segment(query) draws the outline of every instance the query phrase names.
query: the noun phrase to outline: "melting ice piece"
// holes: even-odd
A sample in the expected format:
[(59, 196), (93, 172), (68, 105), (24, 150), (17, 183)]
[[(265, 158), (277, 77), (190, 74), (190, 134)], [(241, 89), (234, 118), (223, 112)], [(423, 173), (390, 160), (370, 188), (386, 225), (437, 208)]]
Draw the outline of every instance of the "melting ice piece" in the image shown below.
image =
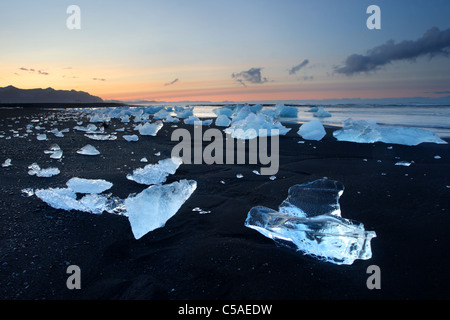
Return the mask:
[(9, 158), (7, 159), (6, 159), (2, 165), (2, 167), (7, 167), (12, 166), (11, 161), (13, 161)]
[(139, 125), (134, 129), (137, 130), (138, 130), (141, 135), (145, 135), (156, 136), (158, 132), (163, 126), (163, 122), (159, 120), (153, 123), (145, 122), (147, 123)]
[(38, 135), (37, 136), (37, 140), (42, 141), (47, 140), (47, 135), (45, 134), (40, 134)]
[(322, 139), (326, 134), (326, 132), (322, 124), (319, 120), (313, 120), (311, 121), (306, 123), (301, 126), (298, 131), (298, 135), (299, 135), (306, 140), (313, 140), (318, 141)]
[(87, 155), (98, 155), (101, 153), (93, 146), (88, 144), (77, 151), (78, 154)]
[(76, 193), (72, 189), (68, 188), (51, 188), (47, 189), (39, 189), (35, 191), (35, 195), (43, 201), (52, 207), (56, 209), (62, 209), (68, 211), (75, 210), (79, 211), (92, 213), (96, 214), (100, 214), (108, 208), (108, 199), (105, 195), (90, 194), (86, 195), (79, 200), (76, 199)]
[(96, 194), (101, 193), (111, 188), (113, 184), (105, 180), (99, 179), (86, 179), (75, 177), (67, 181), (66, 185), (72, 190), (77, 193), (85, 193)]
[(336, 264), (351, 264), (357, 259), (369, 260), (372, 255), (370, 243), (371, 239), (377, 235), (372, 231), (365, 231), (363, 224), (347, 219), (342, 218), (338, 200), (344, 189), (340, 182), (324, 179), (308, 183), (294, 186), (289, 189), (289, 196), (279, 207), (278, 211), (261, 206), (252, 208), (249, 212), (244, 225), (255, 230), (272, 239), (277, 243), (291, 247), (294, 246), (297, 250), (321, 260)]
[[(273, 118), (262, 113), (255, 114), (251, 112), (244, 118), (240, 120), (233, 121), (230, 127), (224, 130), (226, 133), (230, 134), (233, 138), (242, 139), (253, 139), (259, 136), (261, 137), (265, 136), (276, 135), (284, 135), (292, 129), (286, 128), (279, 122)], [(236, 120), (236, 118), (232, 120)]]
[(117, 140), (117, 136), (112, 134), (85, 134), (85, 136), (89, 138), (94, 140), (107, 141), (112, 141)]
[(231, 119), (229, 119), (225, 114), (221, 114), (216, 118), (215, 123), (216, 126), (228, 127), (231, 123)]
[(125, 210), (124, 215), (128, 216), (134, 237), (138, 239), (150, 232), (165, 225), (168, 220), (177, 213), (180, 208), (196, 189), (197, 185), (196, 181), (192, 180), (182, 180), (180, 181), (165, 185), (155, 185), (151, 186), (135, 196), (131, 196), (124, 200)]
[(325, 108), (321, 106), (319, 107), (318, 107), (317, 111), (314, 112), (313, 116), (315, 117), (322, 118), (327, 117), (331, 117), (332, 115), (324, 109)]
[(182, 163), (182, 159), (178, 157), (175, 157), (161, 160), (156, 164), (149, 164), (143, 168), (139, 168), (133, 171), (133, 174), (128, 174), (126, 179), (132, 180), (140, 184), (150, 185), (155, 184), (160, 184), (165, 182), (169, 174), (174, 174), (178, 168)]
[(27, 168), (30, 169), (28, 172), (29, 175), (35, 175), (38, 177), (51, 177), (60, 173), (60, 170), (57, 168), (53, 168), (41, 169), (39, 165), (36, 163), (34, 163)]
[(129, 142), (134, 142), (139, 140), (139, 137), (136, 135), (124, 135), (123, 138)]
[(411, 164), (411, 162), (403, 161), (401, 161), (394, 164), (397, 166), (405, 166), (409, 167)]
[(441, 144), (447, 144), (447, 142), (439, 138), (439, 136), (433, 132), (423, 129), (418, 128), (402, 127), (387, 128), (379, 126), (375, 121), (369, 120), (358, 120), (348, 119), (344, 121), (344, 127), (340, 130), (333, 132), (335, 138), (340, 141), (347, 141), (361, 143), (373, 143), (378, 141), (386, 143), (398, 144), (412, 146), (425, 142)]

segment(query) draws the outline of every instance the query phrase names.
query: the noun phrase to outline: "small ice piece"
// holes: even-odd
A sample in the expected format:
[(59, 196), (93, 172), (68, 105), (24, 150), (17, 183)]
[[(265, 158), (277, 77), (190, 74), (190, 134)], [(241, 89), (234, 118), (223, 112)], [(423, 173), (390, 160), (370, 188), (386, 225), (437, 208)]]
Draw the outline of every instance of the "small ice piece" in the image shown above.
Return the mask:
[(434, 159), (440, 159), (442, 158), (438, 155), (434, 156)]
[(55, 159), (61, 159), (63, 155), (63, 152), (60, 150), (59, 150), (52, 152), (52, 154), (50, 156), (50, 158)]
[(324, 107), (320, 106), (322, 107), (318, 107), (318, 110), (312, 115), (315, 117), (322, 118), (327, 117), (331, 117), (332, 115), (324, 109)]
[(159, 120), (153, 123), (145, 122), (147, 123), (139, 125), (134, 129), (137, 130), (138, 130), (141, 135), (143, 135), (156, 136), (158, 132), (163, 126), (163, 122)]
[(151, 186), (135, 196), (129, 196), (124, 202), (125, 210), (124, 215), (128, 216), (132, 231), (135, 239), (139, 239), (147, 233), (164, 226), (169, 219), (174, 216), (185, 202), (197, 188), (197, 183), (193, 180), (183, 180), (164, 185), (155, 185)]
[(111, 188), (113, 184), (105, 180), (99, 179), (86, 179), (75, 177), (66, 182), (67, 187), (77, 193), (83, 193), (96, 194), (101, 193)]
[(99, 155), (100, 153), (94, 146), (87, 144), (89, 145), (86, 145), (76, 152), (79, 154), (86, 155)]
[(37, 136), (37, 140), (42, 141), (47, 140), (47, 135), (45, 134), (40, 134), (38, 135)]
[(141, 160), (140, 158), (140, 162), (147, 163), (148, 161), (149, 160), (145, 157), (144, 156)]
[(269, 179), (273, 181), (274, 180), (276, 180), (276, 176), (270, 176)]
[[(80, 125), (75, 126), (73, 129), (80, 131), (82, 131), (90, 133), (95, 132), (97, 130), (97, 126), (93, 124), (89, 124), (85, 127), (81, 127)], [(82, 124), (82, 123), (83, 122), (79, 123)]]
[(178, 123), (179, 121), (179, 119), (175, 117), (173, 117), (170, 115), (167, 116), (162, 120), (166, 123)]
[(127, 175), (127, 179), (134, 181), (140, 184), (148, 185), (157, 184), (161, 184), (165, 182), (169, 174), (174, 174), (178, 168), (182, 163), (182, 159), (178, 157), (175, 157), (161, 160), (156, 164), (149, 164), (143, 168), (139, 168), (133, 171), (133, 173)]
[(79, 202), (84, 208), (81, 211), (87, 212), (95, 214), (101, 214), (105, 211), (107, 211), (107, 203), (108, 199), (105, 195), (93, 194), (87, 194), (80, 199)]
[(5, 160), (3, 164), (2, 162), (2, 167), (7, 167), (12, 166), (11, 161), (13, 161), (9, 158)]
[(251, 228), (272, 239), (278, 244), (290, 247), (324, 261), (340, 265), (343, 264), (350, 265), (357, 259), (367, 260), (372, 257), (370, 242), (377, 234), (373, 231), (366, 231), (362, 223), (342, 218), (338, 199), (345, 189), (341, 182), (325, 179), (321, 179), (312, 182), (294, 186), (289, 189), (289, 197), (280, 204), (278, 211), (260, 206), (252, 208), (249, 212), (244, 226)]
[(139, 137), (136, 135), (124, 135), (123, 138), (129, 142), (134, 142), (139, 140)]
[(221, 184), (225, 184), (227, 183), (223, 180), (221, 180), (220, 182)]
[(239, 179), (243, 178), (244, 176), (242, 174), (238, 173), (237, 175), (236, 173), (236, 177)]
[(304, 139), (307, 140), (311, 140), (320, 141), (326, 134), (326, 132), (320, 120), (313, 120), (311, 121), (306, 123), (302, 125), (299, 129), (297, 133)]
[(25, 188), (21, 190), (22, 194), (27, 197), (30, 197), (34, 195), (34, 190), (31, 188)]
[(221, 114), (216, 118), (215, 123), (216, 126), (227, 127), (231, 124), (231, 119), (229, 119), (225, 114)]
[(29, 171), (28, 172), (29, 175), (35, 175), (38, 177), (51, 177), (60, 173), (60, 170), (57, 168), (52, 168), (52, 167), (45, 169), (41, 169), (39, 165), (36, 163), (34, 163), (28, 167)]
[(186, 119), (184, 121), (185, 124), (190, 125), (197, 125), (208, 126), (212, 123), (212, 119), (208, 120), (204, 120), (204, 121), (201, 120), (197, 117), (193, 115), (191, 116), (190, 116)]
[(117, 137), (116, 135), (108, 134), (85, 134), (85, 136), (89, 138), (94, 140), (105, 141), (113, 141), (117, 139)]
[(161, 154), (161, 152), (156, 152), (154, 155), (159, 157)]
[(320, 109), (316, 106), (312, 107), (308, 110), (306, 111), (309, 112), (316, 112)]
[(409, 167), (411, 164), (411, 162), (403, 161), (401, 161), (394, 164), (397, 166), (405, 166)]
[(260, 172), (256, 170), (253, 170), (252, 172), (257, 175), (260, 175)]

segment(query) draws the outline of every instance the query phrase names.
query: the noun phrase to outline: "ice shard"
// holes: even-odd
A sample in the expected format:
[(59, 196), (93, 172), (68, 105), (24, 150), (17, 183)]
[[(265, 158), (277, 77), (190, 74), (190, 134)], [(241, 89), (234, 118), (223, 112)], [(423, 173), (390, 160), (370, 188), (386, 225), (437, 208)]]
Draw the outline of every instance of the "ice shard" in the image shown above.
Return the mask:
[(272, 239), (278, 244), (293, 247), (297, 250), (321, 260), (340, 265), (343, 264), (350, 265), (357, 259), (367, 260), (371, 258), (372, 254), (370, 242), (377, 234), (373, 231), (366, 231), (362, 223), (348, 219), (342, 218), (339, 203), (339, 198), (345, 189), (341, 182), (325, 179), (321, 179), (308, 183), (294, 186), (290, 188), (288, 198), (282, 202), (277, 210), (261, 206), (252, 208), (249, 212), (245, 222), (245, 226), (256, 230), (265, 236)]
[(135, 196), (131, 196), (124, 200), (125, 210), (124, 215), (128, 216), (134, 237), (138, 239), (151, 231), (164, 226), (167, 221), (178, 212), (180, 208), (196, 189), (197, 185), (196, 181), (192, 180), (183, 180), (164, 185), (155, 185), (151, 186)]
[(165, 182), (169, 174), (174, 174), (178, 168), (182, 163), (182, 159), (177, 157), (167, 158), (168, 159), (161, 160), (156, 164), (150, 164), (142, 168), (135, 169), (132, 174), (127, 174), (127, 179), (134, 181), (140, 184), (150, 185), (155, 184), (161, 184)]

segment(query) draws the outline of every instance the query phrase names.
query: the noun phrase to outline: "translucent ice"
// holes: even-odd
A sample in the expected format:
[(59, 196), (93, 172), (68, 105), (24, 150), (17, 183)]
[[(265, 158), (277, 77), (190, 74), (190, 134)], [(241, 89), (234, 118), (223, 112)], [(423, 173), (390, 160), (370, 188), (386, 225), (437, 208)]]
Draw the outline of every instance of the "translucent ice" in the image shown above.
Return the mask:
[(156, 136), (156, 135), (158, 132), (163, 126), (163, 122), (158, 120), (157, 122), (151, 123), (147, 122), (136, 127), (135, 130), (138, 130), (141, 135), (145, 135)]
[(261, 136), (280, 135), (284, 135), (291, 130), (287, 128), (273, 118), (262, 113), (254, 114), (256, 113), (249, 113), (244, 119), (233, 122), (230, 127), (224, 130), (226, 133), (230, 134), (233, 138), (242, 139), (252, 139)]
[(113, 184), (105, 180), (99, 179), (86, 179), (75, 177), (67, 181), (66, 185), (72, 190), (77, 193), (85, 193), (96, 194), (101, 193), (111, 188)]
[(87, 155), (98, 155), (101, 153), (93, 146), (88, 144), (77, 151), (78, 154)]
[(2, 167), (7, 167), (12, 166), (11, 161), (13, 161), (9, 158), (5, 160), (3, 164), (2, 162)]
[(117, 136), (112, 134), (85, 134), (85, 136), (89, 138), (94, 140), (105, 141), (112, 141), (117, 140)]
[(139, 140), (139, 137), (136, 135), (124, 135), (123, 138), (129, 142), (133, 142), (132, 141), (134, 142)]
[(322, 139), (326, 134), (326, 132), (321, 122), (317, 120), (313, 120), (304, 124), (299, 128), (298, 133), (300, 136), (306, 140), (314, 140), (318, 141)]
[(125, 207), (125, 211), (124, 215), (128, 216), (129, 221), (135, 238), (138, 239), (151, 231), (164, 226), (169, 219), (177, 213), (180, 208), (196, 189), (197, 185), (196, 181), (192, 180), (182, 180), (180, 181), (165, 185), (155, 185), (151, 186), (135, 196), (131, 196), (124, 200)]
[(60, 173), (60, 170), (57, 168), (53, 168), (41, 169), (39, 165), (36, 163), (34, 163), (28, 167), (29, 171), (28, 172), (29, 175), (35, 175), (38, 177), (51, 177)]
[(283, 104), (279, 104), (277, 105), (276, 106), (276, 110), (277, 112), (280, 117), (291, 118), (296, 118), (298, 115), (298, 109), (295, 107), (290, 106), (286, 106)]
[(160, 184), (165, 182), (169, 174), (174, 174), (178, 168), (182, 163), (182, 159), (177, 157), (161, 160), (156, 164), (149, 164), (143, 168), (139, 168), (133, 171), (133, 174), (128, 174), (126, 179), (132, 180), (140, 184), (150, 185), (155, 184)]
[(215, 123), (216, 126), (228, 127), (231, 123), (231, 119), (228, 118), (225, 114), (221, 114), (216, 118)]
[(375, 121), (367, 120), (358, 120), (348, 119), (344, 121), (344, 127), (340, 130), (333, 132), (334, 137), (338, 140), (343, 141), (347, 141), (361, 143), (369, 143), (380, 142), (413, 146), (424, 142), (428, 142), (440, 144), (447, 144), (447, 142), (441, 139), (433, 132), (424, 129), (405, 127), (397, 127), (387, 128), (379, 126)]
[(42, 141), (47, 140), (47, 135), (45, 134), (40, 134), (38, 135), (37, 136), (37, 140)]
[(377, 235), (372, 231), (365, 231), (363, 224), (341, 217), (341, 212), (338, 200), (343, 193), (344, 187), (340, 182), (324, 179), (308, 183), (294, 186), (289, 189), (289, 196), (279, 207), (278, 211), (261, 206), (252, 208), (248, 214), (245, 225), (272, 239), (279, 244), (294, 247), (303, 253), (334, 264), (351, 264), (357, 259), (369, 260), (372, 255), (370, 243), (371, 239)]
[(316, 117), (320, 118), (327, 117), (331, 117), (332, 115), (323, 108), (325, 107), (318, 107), (318, 110), (315, 112), (314, 112), (313, 116)]

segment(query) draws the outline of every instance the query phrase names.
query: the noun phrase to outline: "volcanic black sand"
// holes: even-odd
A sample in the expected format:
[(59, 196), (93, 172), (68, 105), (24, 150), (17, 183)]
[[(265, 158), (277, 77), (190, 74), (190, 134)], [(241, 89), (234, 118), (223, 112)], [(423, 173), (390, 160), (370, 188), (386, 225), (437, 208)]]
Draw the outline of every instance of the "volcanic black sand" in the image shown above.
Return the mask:
[[(175, 174), (169, 177), (167, 183), (184, 179), (197, 180), (198, 188), (166, 226), (149, 233), (139, 240), (134, 239), (127, 217), (106, 213), (100, 215), (53, 209), (35, 196), (27, 197), (20, 191), (25, 188), (65, 187), (66, 181), (73, 177), (104, 179), (115, 184), (108, 192), (122, 198), (147, 188), (125, 178), (133, 169), (145, 166), (139, 159), (147, 157), (150, 163), (169, 157), (176, 142), (169, 141), (174, 127), (166, 123), (156, 137), (140, 136), (139, 142), (127, 142), (120, 136), (135, 133), (129, 124), (116, 141), (95, 141), (72, 129), (77, 122), (60, 111), (26, 108), (0, 110), (0, 131), (6, 132), (0, 140), (1, 164), (8, 158), (12, 159), (12, 167), (0, 167), (0, 298), (9, 300), (36, 299), (157, 299), (167, 300), (216, 299), (270, 300), (399, 299), (450, 299), (450, 263), (450, 150), (449, 146), (428, 143), (413, 147), (380, 143), (362, 144), (335, 141), (332, 135), (333, 128), (327, 128), (327, 136), (319, 142), (302, 140), (296, 133), (300, 125), (286, 125), (293, 129), (285, 136), (280, 137), (280, 169), (274, 180), (251, 173), (262, 165), (181, 165)], [(271, 240), (244, 226), (248, 211), (254, 206), (261, 205), (276, 209), (287, 196), (289, 187), (324, 177), (342, 182), (346, 188), (340, 200), (342, 216), (362, 222), (367, 230), (376, 231), (377, 237), (372, 240), (373, 257), (369, 260), (358, 260), (351, 266), (329, 264), (278, 245)], [(22, 136), (33, 119), (39, 119), (45, 130), (71, 128), (62, 139), (47, 131), (48, 141), (37, 141), (35, 128), (27, 137), (5, 139), (16, 134)], [(43, 168), (58, 167), (62, 173), (50, 178), (40, 178), (28, 175), (28, 166), (35, 162)], [(81, 271), (81, 290), (69, 290), (66, 285), (68, 265), (78, 265)], [(381, 289), (369, 290), (366, 283), (368, 277), (367, 268), (375, 264), (381, 269)], [(50, 159), (44, 152), (54, 142), (65, 152), (62, 161)], [(92, 157), (79, 155), (75, 152), (87, 143), (99, 148), (101, 155)], [(108, 126), (107, 133), (125, 125), (115, 119)], [(197, 207), (211, 212), (203, 215), (191, 210)], [(400, 161), (414, 162), (408, 167), (394, 165)], [(192, 131), (193, 126), (177, 125)], [(242, 179), (235, 178), (238, 173), (244, 174)]]

